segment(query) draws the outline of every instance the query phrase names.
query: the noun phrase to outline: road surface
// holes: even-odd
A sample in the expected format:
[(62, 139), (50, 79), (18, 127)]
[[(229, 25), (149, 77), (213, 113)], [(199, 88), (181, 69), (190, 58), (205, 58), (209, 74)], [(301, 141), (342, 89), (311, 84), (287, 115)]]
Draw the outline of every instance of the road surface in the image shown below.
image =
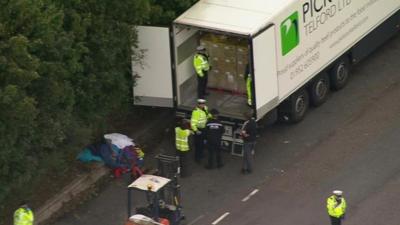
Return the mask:
[[(241, 158), (224, 154), (225, 167), (218, 170), (206, 170), (202, 167), (195, 165), (191, 177), (181, 179), (184, 210), (187, 219), (185, 224), (190, 225), (308, 225), (330, 224), (326, 211), (326, 199), (334, 189), (343, 190), (348, 203), (348, 211), (344, 225), (400, 225), (400, 217), (400, 118), (400, 35), (397, 35), (360, 64), (354, 67), (348, 84), (343, 90), (331, 93), (327, 102), (318, 108), (311, 108), (306, 117), (301, 123), (294, 125), (277, 124), (261, 131), (256, 148), (255, 171), (249, 175), (241, 175)], [(109, 183), (98, 196), (52, 224), (58, 225), (122, 225), (126, 215), (126, 183), (121, 180)]]

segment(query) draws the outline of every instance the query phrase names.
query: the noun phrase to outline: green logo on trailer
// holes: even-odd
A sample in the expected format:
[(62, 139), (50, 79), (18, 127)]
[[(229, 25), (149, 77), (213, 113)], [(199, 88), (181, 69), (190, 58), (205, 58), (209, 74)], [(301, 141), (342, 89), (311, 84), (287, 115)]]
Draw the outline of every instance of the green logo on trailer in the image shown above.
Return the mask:
[(287, 54), (296, 47), (299, 43), (299, 27), (298, 12), (296, 11), (281, 23), (280, 29), (281, 35), (281, 41), (282, 55), (284, 56)]

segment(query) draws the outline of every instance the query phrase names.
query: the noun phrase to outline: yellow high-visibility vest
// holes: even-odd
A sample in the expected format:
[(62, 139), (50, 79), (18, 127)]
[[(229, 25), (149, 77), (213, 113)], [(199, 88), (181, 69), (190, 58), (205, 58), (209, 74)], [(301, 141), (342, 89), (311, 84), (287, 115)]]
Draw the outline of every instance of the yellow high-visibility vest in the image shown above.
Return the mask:
[(14, 225), (33, 225), (34, 220), (34, 216), (32, 210), (26, 208), (22, 208), (17, 209), (14, 214)]
[(189, 151), (189, 137), (191, 133), (192, 132), (188, 129), (181, 129), (180, 127), (176, 127), (175, 129), (176, 143), (176, 149), (180, 151)]
[(251, 85), (252, 79), (250, 74), (248, 74), (246, 80), (246, 85), (247, 95), (248, 101), (248, 105), (252, 105), (252, 96)]
[(211, 116), (208, 112), (208, 110), (206, 106), (205, 105), (204, 110), (203, 110), (197, 107), (192, 111), (191, 122), (191, 127), (193, 131), (197, 131), (200, 127), (200, 129), (205, 128), (207, 121), (207, 119), (211, 117)]
[(193, 65), (197, 74), (199, 77), (203, 77), (204, 75), (203, 71), (208, 71), (210, 68), (209, 63), (206, 57), (206, 56), (196, 53), (193, 60)]
[(339, 205), (335, 197), (335, 195), (331, 195), (327, 200), (327, 210), (329, 215), (333, 217), (339, 218), (343, 216), (345, 214), (347, 205), (346, 206), (346, 202), (344, 198), (341, 199), (341, 203)]

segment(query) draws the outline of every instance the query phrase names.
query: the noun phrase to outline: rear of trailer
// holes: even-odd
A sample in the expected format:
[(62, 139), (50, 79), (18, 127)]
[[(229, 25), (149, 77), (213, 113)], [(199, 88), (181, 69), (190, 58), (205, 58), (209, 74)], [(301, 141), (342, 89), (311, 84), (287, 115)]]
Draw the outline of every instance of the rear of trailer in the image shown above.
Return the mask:
[[(246, 1), (232, 0), (204, 0), (198, 2), (175, 20), (170, 28), (138, 27), (140, 48), (146, 50), (144, 60), (145, 64), (141, 66), (133, 65), (133, 70), (138, 72), (141, 78), (137, 80), (138, 86), (134, 88), (135, 95), (141, 98), (136, 104), (175, 107), (180, 115), (188, 117), (196, 104), (197, 94), (196, 74), (193, 68), (193, 57), (198, 45), (206, 46), (211, 66), (209, 73), (207, 104), (209, 108), (215, 108), (219, 110), (227, 128), (226, 141), (239, 142), (237, 129), (244, 118), (243, 113), (251, 109), (258, 120), (275, 113), (282, 119), (294, 122), (300, 121), (304, 117), (309, 104), (317, 106), (323, 103), (330, 89), (341, 89), (346, 84), (350, 65), (358, 62), (382, 43), (398, 32), (400, 21), (400, 0), (367, 0), (363, 1), (347, 0), (250, 0)], [(248, 108), (244, 71), (248, 63), (252, 80), (250, 87), (253, 105)], [(228, 146), (233, 149), (233, 145)]]

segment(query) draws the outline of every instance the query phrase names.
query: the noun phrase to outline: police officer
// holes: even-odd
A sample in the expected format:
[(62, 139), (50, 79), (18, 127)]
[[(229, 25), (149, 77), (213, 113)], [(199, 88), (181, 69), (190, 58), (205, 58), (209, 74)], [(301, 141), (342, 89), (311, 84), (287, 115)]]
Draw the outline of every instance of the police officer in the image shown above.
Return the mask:
[(346, 206), (347, 208), (346, 202), (342, 195), (343, 193), (342, 191), (338, 190), (334, 190), (332, 195), (328, 198), (327, 199), (327, 210), (331, 221), (331, 225), (341, 225), (341, 221), (344, 217), (346, 212)]
[(221, 123), (218, 118), (219, 114), (218, 110), (214, 109), (210, 110), (211, 118), (207, 123), (206, 127), (207, 139), (208, 159), (208, 163), (206, 167), (208, 169), (213, 169), (214, 165), (214, 159), (216, 155), (216, 158), (217, 168), (219, 168), (223, 167), (223, 165), (221, 155), (221, 138), (225, 131), (224, 127)]
[(244, 76), (245, 78), (246, 86), (247, 100), (247, 104), (248, 106), (252, 106), (252, 93), (251, 86), (252, 80), (250, 72), (249, 64), (247, 64), (246, 67)]
[(24, 202), (20, 204), (20, 206), (14, 213), (14, 225), (33, 225), (34, 223), (34, 216), (33, 212), (25, 201)]
[(197, 47), (197, 53), (194, 55), (193, 64), (195, 71), (196, 71), (198, 84), (197, 88), (198, 98), (203, 100), (206, 94), (206, 89), (208, 81), (208, 72), (210, 69), (209, 61), (208, 56), (206, 52), (206, 50), (204, 46), (201, 45)]
[(190, 138), (193, 133), (190, 129), (190, 125), (188, 121), (184, 119), (182, 119), (179, 123), (179, 127), (178, 125), (175, 129), (175, 136), (176, 152), (179, 157), (180, 167), (181, 171), (181, 176), (184, 177), (188, 175), (187, 160), (187, 156), (190, 150)]
[(194, 138), (195, 150), (195, 161), (199, 163), (200, 163), (202, 158), (203, 158), (205, 134), (205, 129), (207, 121), (210, 116), (208, 112), (208, 109), (206, 105), (206, 100), (202, 99), (198, 99), (197, 101), (197, 105), (193, 111), (192, 110), (191, 123), (191, 127), (193, 131), (195, 134)]

